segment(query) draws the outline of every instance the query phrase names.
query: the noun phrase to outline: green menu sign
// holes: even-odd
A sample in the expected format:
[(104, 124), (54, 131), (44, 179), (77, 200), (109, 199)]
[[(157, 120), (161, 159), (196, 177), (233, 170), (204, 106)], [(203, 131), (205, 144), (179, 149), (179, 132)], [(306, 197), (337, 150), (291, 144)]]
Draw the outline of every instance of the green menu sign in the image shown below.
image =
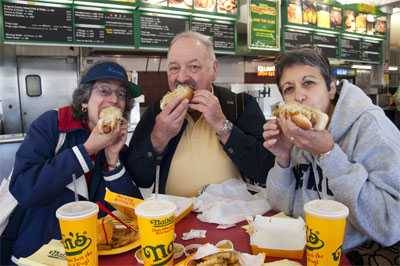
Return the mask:
[(249, 3), (248, 35), (248, 43), (249, 49), (268, 50), (280, 50), (280, 36), (279, 32), (280, 24), (280, 0), (250, 0)]

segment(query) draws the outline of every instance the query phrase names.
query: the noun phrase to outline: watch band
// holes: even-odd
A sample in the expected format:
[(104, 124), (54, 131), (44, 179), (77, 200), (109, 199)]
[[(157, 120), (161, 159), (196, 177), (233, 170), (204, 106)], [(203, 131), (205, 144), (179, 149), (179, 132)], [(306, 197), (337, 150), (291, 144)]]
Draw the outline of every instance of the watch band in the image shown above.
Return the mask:
[(231, 122), (227, 119), (226, 118), (223, 124), (223, 127), (216, 132), (218, 136), (221, 136), (225, 134), (230, 133), (233, 128), (233, 126), (232, 122)]

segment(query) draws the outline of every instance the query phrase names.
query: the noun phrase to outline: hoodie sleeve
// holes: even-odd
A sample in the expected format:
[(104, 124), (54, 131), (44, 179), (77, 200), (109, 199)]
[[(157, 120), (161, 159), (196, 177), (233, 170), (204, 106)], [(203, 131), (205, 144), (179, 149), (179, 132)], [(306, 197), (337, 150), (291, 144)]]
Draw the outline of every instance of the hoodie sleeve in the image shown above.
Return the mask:
[(359, 121), (354, 124), (348, 133), (348, 140), (353, 142), (353, 154), (347, 154), (336, 144), (329, 155), (320, 160), (319, 164), (324, 174), (328, 179), (329, 187), (337, 200), (345, 204), (350, 210), (349, 219), (350, 223), (361, 232), (383, 245), (388, 246), (398, 242), (400, 238), (400, 229), (398, 225), (400, 218), (400, 133), (386, 117), (376, 117), (366, 113)]
[(295, 187), (296, 181), (293, 174), (293, 169), (291, 165), (287, 168), (282, 168), (275, 160), (275, 165), (268, 173), (266, 189), (267, 189), (267, 197), (268, 201), (273, 209), (276, 210), (285, 212), (287, 214), (291, 214), (293, 206), (292, 205), (293, 198), (295, 195)]
[(29, 207), (47, 205), (60, 195), (68, 184), (72, 182), (72, 173), (79, 177), (93, 168), (93, 164), (83, 145), (80, 145), (65, 149), (55, 155), (55, 149), (58, 140), (57, 115), (57, 111), (49, 111), (42, 115), (32, 123), (26, 136), (16, 154), (14, 169), (10, 185), (10, 191), (22, 207)]

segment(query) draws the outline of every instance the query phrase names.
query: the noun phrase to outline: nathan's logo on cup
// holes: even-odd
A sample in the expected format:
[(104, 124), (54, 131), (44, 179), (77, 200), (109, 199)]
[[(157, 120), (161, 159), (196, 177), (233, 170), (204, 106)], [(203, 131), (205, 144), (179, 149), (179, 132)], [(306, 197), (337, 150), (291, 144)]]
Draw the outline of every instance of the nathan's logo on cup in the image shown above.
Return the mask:
[(342, 252), (342, 245), (341, 245), (331, 254), (332, 256), (332, 258), (334, 261), (338, 261), (340, 259)]
[(98, 265), (97, 240), (97, 221), (98, 207), (95, 203), (87, 201), (78, 201), (65, 204), (56, 210), (56, 215), (59, 220), (61, 234), (66, 256), (67, 262), (69, 266), (94, 266)]
[(164, 219), (155, 219), (150, 221), (151, 224), (155, 227), (164, 227), (174, 223), (174, 217), (168, 217)]
[(142, 250), (144, 256), (148, 259), (152, 259), (153, 263), (160, 264), (164, 264), (169, 261), (172, 257), (174, 248), (173, 243), (174, 242), (171, 242), (166, 246), (162, 244), (155, 246), (145, 246)]
[(339, 202), (331, 200), (315, 200), (305, 204), (304, 209), (307, 228), (307, 266), (339, 266), (341, 255), (341, 248), (343, 243), (345, 230), (346, 221), (349, 211), (345, 205)]
[(319, 232), (317, 231), (313, 232), (313, 230), (308, 227), (307, 228), (307, 242), (306, 246), (307, 250), (316, 250), (320, 249), (325, 246), (324, 241), (322, 241), (319, 237)]
[(66, 253), (67, 256), (72, 256), (81, 254), (81, 253), (89, 247), (92, 242), (91, 238), (86, 236), (87, 232), (85, 230), (83, 233), (75, 232), (77, 233), (70, 232), (66, 235), (62, 234), (62, 240)]
[(144, 266), (157, 265), (173, 265), (173, 255), (174, 251), (173, 244), (174, 236), (175, 214), (176, 206), (172, 203), (168, 201), (159, 199), (150, 199), (152, 200), (147, 200), (140, 204), (135, 208), (135, 212), (138, 218), (138, 224), (139, 228), (140, 240), (142, 247)]

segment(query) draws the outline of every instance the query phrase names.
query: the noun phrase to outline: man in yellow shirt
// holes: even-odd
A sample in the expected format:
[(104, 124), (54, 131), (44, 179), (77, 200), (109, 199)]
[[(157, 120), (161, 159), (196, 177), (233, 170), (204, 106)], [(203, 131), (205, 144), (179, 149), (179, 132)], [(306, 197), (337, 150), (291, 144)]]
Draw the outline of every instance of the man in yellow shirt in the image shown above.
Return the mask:
[(140, 121), (135, 131), (130, 144), (130, 156), (129, 169), (133, 174), (138, 185), (142, 187), (152, 186), (155, 178), (156, 164), (160, 164), (160, 192), (170, 194), (182, 196), (195, 196), (205, 185), (213, 183), (220, 183), (230, 178), (245, 178), (265, 185), (265, 180), (269, 170), (273, 166), (274, 158), (267, 150), (262, 148), (262, 127), (265, 121), (263, 114), (254, 98), (246, 94), (237, 95), (224, 88), (212, 85), (216, 78), (218, 66), (212, 43), (207, 36), (193, 32), (186, 32), (176, 35), (170, 45), (167, 61), (167, 71), (169, 87), (172, 92), (180, 84), (191, 86), (194, 90), (194, 97), (190, 102), (186, 99), (176, 99), (165, 106), (161, 112), (159, 102), (147, 109)]

